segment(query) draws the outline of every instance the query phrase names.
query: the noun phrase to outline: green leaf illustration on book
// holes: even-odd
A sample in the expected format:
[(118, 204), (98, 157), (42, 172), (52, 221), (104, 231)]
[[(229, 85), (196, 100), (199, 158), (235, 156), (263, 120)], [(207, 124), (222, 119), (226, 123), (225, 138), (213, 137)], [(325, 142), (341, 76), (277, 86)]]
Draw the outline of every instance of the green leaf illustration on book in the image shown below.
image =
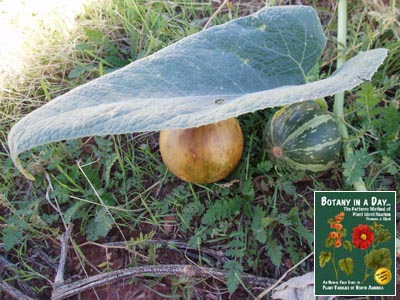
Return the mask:
[(354, 265), (353, 259), (349, 257), (343, 259), (340, 259), (338, 262), (340, 269), (347, 275), (349, 275), (353, 273)]
[(375, 239), (377, 243), (383, 243), (388, 241), (391, 239), (392, 235), (388, 229), (384, 228), (384, 225), (382, 224), (378, 224), (377, 222), (373, 222), (373, 223), (370, 227), (370, 229), (374, 232), (375, 236)]
[(322, 268), (323, 267), (330, 261), (331, 257), (331, 252), (329, 252), (321, 251), (319, 257), (319, 264)]
[(381, 267), (383, 267), (390, 268), (392, 263), (391, 254), (389, 249), (385, 248), (382, 248), (377, 250), (373, 250), (366, 255), (364, 259), (366, 267), (370, 268), (375, 270)]
[(347, 240), (343, 242), (343, 248), (347, 250), (347, 251), (351, 251), (353, 250), (353, 246), (351, 242), (348, 240)]

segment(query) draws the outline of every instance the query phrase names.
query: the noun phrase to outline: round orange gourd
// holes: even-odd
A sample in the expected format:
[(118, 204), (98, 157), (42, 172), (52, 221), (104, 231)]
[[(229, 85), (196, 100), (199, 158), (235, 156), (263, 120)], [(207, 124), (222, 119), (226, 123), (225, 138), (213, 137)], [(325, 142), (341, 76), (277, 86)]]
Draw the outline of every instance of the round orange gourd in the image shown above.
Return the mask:
[(162, 130), (160, 133), (160, 150), (163, 161), (171, 172), (182, 180), (194, 183), (204, 184), (218, 181), (229, 175), (235, 168), (240, 160), (243, 150), (243, 134), (239, 123), (236, 117), (223, 121), (194, 128), (182, 129)]

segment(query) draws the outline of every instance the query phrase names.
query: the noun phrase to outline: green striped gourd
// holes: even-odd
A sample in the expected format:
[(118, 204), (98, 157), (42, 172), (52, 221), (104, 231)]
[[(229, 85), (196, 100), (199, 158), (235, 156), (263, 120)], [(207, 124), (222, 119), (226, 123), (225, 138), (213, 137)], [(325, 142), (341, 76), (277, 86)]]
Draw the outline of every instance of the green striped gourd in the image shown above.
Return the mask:
[(265, 137), (267, 149), (274, 161), (280, 166), (286, 169), (302, 170), (308, 172), (317, 172), (329, 169), (337, 161), (341, 147), (341, 136), (335, 119), (329, 112), (324, 110), (314, 101), (307, 101), (286, 106), (277, 111), (269, 121), (266, 126), (265, 133)]

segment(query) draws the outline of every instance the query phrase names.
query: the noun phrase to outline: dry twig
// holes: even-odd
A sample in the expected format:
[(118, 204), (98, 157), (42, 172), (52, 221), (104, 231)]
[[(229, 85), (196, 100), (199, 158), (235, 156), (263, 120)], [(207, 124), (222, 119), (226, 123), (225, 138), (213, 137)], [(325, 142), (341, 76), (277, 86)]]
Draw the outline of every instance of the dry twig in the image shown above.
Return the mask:
[(212, 15), (208, 20), (205, 25), (204, 24), (203, 30), (208, 28), (212, 21), (224, 7), (225, 6), (228, 4), (229, 0), (224, 0), (223, 2)]
[(2, 268), (6, 268), (8, 272), (9, 272), (14, 275), (15, 275), (17, 284), (22, 291), (24, 293), (30, 296), (34, 297), (35, 293), (29, 285), (28, 283), (18, 279), (18, 267), (14, 264), (1, 255), (0, 256), (0, 272)]
[[(68, 284), (57, 287), (53, 290), (52, 300), (61, 300), (86, 290), (92, 288), (105, 284), (111, 283), (115, 281), (135, 277), (142, 277), (147, 275), (158, 276), (163, 276), (168, 275), (180, 277), (199, 278), (214, 277), (222, 280), (225, 279), (226, 272), (222, 270), (191, 265), (155, 265), (151, 266), (142, 266), (113, 271), (93, 276)], [(246, 274), (242, 274), (242, 280), (251, 285), (265, 288), (274, 284), (275, 280), (273, 279)]]
[(64, 274), (65, 264), (67, 256), (68, 244), (72, 231), (73, 226), (71, 222), (68, 226), (66, 231), (60, 236), (61, 248), (60, 256), (60, 260), (56, 276), (53, 285), (56, 289), (56, 287), (62, 285), (64, 282)]
[(15, 299), (20, 300), (34, 300), (34, 299), (30, 297), (25, 295), (20, 291), (7, 283), (1, 279), (0, 280), (0, 291), (4, 291), (7, 294)]

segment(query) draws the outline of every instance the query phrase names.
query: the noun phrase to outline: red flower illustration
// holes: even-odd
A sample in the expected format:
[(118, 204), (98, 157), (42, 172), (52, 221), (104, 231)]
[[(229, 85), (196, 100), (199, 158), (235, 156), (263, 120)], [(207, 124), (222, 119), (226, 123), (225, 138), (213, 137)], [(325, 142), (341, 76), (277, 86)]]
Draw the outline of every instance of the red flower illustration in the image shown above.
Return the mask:
[(331, 231), (333, 232), (330, 232), (328, 236), (330, 239), (334, 239), (338, 238), (338, 233), (335, 231)]
[(363, 224), (359, 224), (358, 226), (353, 228), (352, 239), (353, 245), (357, 248), (359, 248), (363, 250), (367, 249), (373, 242), (374, 240), (374, 234), (370, 229), (368, 225)]

